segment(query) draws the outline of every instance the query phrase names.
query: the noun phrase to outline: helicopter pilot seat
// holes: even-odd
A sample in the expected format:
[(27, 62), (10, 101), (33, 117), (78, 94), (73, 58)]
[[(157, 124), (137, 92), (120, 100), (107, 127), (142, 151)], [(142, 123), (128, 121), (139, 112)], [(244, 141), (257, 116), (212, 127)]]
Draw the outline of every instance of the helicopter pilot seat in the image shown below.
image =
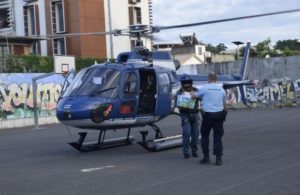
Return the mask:
[(156, 82), (155, 78), (153, 74), (148, 74), (145, 76), (141, 76), (140, 96), (139, 103), (139, 114), (154, 114), (156, 102), (155, 96), (156, 92)]

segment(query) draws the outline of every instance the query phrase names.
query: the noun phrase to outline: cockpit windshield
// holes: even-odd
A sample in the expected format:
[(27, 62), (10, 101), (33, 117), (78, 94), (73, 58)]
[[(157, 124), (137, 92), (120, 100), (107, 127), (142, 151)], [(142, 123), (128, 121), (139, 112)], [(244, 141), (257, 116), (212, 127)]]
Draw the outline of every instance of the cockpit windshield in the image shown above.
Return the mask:
[(119, 86), (120, 71), (115, 69), (109, 68), (91, 68), (89, 69), (84, 69), (79, 72), (74, 79), (64, 94), (63, 97), (70, 96), (98, 96), (110, 98), (115, 98), (118, 96)]

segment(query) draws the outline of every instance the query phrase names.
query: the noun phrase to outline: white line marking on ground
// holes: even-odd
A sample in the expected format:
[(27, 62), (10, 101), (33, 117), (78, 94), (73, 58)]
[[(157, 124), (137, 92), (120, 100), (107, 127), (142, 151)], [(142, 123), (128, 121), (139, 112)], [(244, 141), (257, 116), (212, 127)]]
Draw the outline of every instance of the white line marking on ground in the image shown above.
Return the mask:
[(88, 168), (80, 170), (80, 171), (84, 173), (89, 172), (97, 171), (110, 168), (115, 168), (115, 166), (113, 165), (108, 165), (106, 166), (99, 167), (93, 168)]

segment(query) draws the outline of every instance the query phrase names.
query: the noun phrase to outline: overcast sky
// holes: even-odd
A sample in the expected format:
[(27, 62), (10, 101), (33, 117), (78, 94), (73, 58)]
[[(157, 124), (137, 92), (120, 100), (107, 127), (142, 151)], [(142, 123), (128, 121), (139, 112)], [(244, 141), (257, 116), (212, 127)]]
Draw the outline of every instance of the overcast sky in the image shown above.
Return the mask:
[[(196, 33), (197, 39), (207, 44), (210, 43), (216, 46), (218, 43), (223, 43), (229, 48), (236, 48), (231, 42), (234, 41), (240, 41), (245, 42), (249, 40), (251, 41), (253, 45), (270, 37), (274, 45), (278, 40), (295, 39), (300, 39), (300, 12), (296, 12), (294, 13), (284, 14), (243, 20), (192, 27), (187, 28), (166, 30), (159, 33), (155, 34), (156, 40), (155, 42), (180, 42), (179, 33)], [(154, 25), (165, 26), (206, 21), (220, 19), (243, 16), (294, 9), (300, 9), (300, 0), (184, 0), (152, 0), (153, 6), (153, 21)]]

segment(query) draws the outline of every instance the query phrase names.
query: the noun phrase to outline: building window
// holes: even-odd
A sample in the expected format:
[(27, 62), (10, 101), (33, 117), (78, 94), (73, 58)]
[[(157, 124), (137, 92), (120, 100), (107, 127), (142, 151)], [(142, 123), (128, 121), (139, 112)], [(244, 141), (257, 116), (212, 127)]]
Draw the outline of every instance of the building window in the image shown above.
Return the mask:
[(139, 7), (135, 7), (131, 6), (130, 8), (129, 6), (129, 21), (130, 25), (138, 24), (142, 24), (142, 17), (141, 8)]
[(34, 6), (32, 5), (33, 6), (24, 7), (24, 21), (25, 35), (37, 35), (36, 32), (37, 32), (36, 27), (36, 15)]
[(39, 53), (38, 48), (39, 47), (38, 43), (34, 43), (31, 45), (30, 52), (33, 54), (38, 54)]
[(202, 47), (200, 45), (198, 48), (198, 55), (200, 55), (201, 57), (202, 53)]
[(10, 29), (11, 29), (12, 25), (12, 15), (13, 17), (12, 10), (12, 4), (11, 0), (1, 0), (0, 3), (0, 31), (4, 31)]
[(134, 5), (141, 2), (139, 1), (141, 0), (128, 0), (129, 5), (130, 4), (134, 4)]
[(53, 39), (53, 51), (54, 55), (66, 55), (66, 46), (65, 48), (66, 43), (65, 42), (65, 38), (56, 38), (58, 39)]
[[(25, 35), (28, 36), (35, 35), (39, 35), (39, 16), (38, 5), (28, 5), (23, 8), (24, 18), (24, 27)], [(40, 52), (40, 47), (39, 43), (33, 43), (32, 45), (31, 43), (30, 52), (32, 54), (39, 54)]]
[(51, 9), (52, 25), (52, 29), (53, 33), (61, 33), (65, 32), (65, 26), (64, 5), (62, 1), (52, 1), (51, 4)]
[(5, 72), (7, 67), (6, 68), (7, 60), (7, 59), (10, 53), (9, 48), (5, 45), (0, 45), (0, 70), (1, 72)]
[(135, 40), (130, 40), (131, 48), (132, 49), (136, 47), (143, 46), (144, 46), (144, 41), (143, 40), (139, 41)]
[(142, 24), (141, 7), (140, 9), (140, 7), (136, 7), (134, 8), (135, 14), (136, 24)]

